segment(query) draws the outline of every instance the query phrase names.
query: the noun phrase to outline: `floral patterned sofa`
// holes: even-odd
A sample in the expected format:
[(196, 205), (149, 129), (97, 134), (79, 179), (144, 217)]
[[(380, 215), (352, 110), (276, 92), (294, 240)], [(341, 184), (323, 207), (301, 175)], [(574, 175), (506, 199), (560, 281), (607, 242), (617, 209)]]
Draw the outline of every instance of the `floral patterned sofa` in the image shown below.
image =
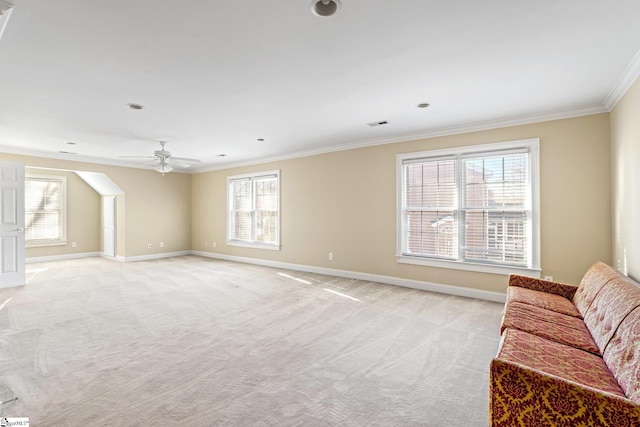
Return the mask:
[(577, 286), (514, 275), (510, 276), (504, 315), (501, 327), (502, 337), (499, 352), (490, 365), (490, 426), (640, 426), (640, 286), (600, 261), (589, 269)]

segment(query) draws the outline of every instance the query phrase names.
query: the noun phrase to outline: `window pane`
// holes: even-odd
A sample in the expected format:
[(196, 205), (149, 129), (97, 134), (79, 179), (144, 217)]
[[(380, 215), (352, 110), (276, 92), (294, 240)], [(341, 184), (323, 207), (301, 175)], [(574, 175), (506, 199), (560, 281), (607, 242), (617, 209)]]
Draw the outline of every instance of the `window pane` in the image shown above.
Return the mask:
[(269, 210), (277, 210), (277, 183), (275, 178), (270, 178), (264, 179), (257, 180), (255, 184), (256, 192), (256, 209)]
[(50, 180), (27, 177), (25, 181), (25, 227), (26, 231), (25, 236), (27, 241), (42, 240), (58, 240), (62, 238), (62, 181), (54, 179)]
[(248, 180), (239, 180), (231, 183), (232, 193), (232, 210), (251, 210), (252, 203), (251, 194), (251, 182)]
[(527, 212), (499, 212), (498, 211), (473, 211), (465, 213), (465, 235), (463, 249), (463, 256), (466, 260), (478, 262), (490, 262), (515, 265), (527, 265), (529, 257), (528, 232), (530, 216)]
[(409, 208), (446, 208), (450, 209), (455, 207), (457, 194), (455, 179), (455, 159), (449, 159), (447, 160), (437, 160), (406, 164), (406, 191), (405, 195), (406, 205)]
[(230, 230), (231, 238), (235, 240), (251, 241), (252, 240), (251, 236), (252, 218), (251, 212), (232, 212), (230, 219), (231, 219)]
[(272, 211), (264, 212), (266, 211), (256, 211), (256, 241), (267, 243), (277, 243), (277, 213)]
[(278, 182), (279, 176), (275, 174), (266, 174), (234, 179), (230, 177), (229, 186), (229, 239), (252, 243), (278, 244), (279, 238), (278, 219), (279, 215), (278, 196)]
[(505, 155), (466, 159), (463, 160), (464, 181), (465, 189), (463, 207), (468, 208), (506, 208), (523, 209), (527, 206), (529, 190), (528, 163), (528, 153), (514, 153)]
[(457, 255), (457, 228), (455, 219), (455, 215), (453, 211), (409, 211), (407, 214), (407, 234), (406, 238), (407, 246), (407, 254), (422, 256), (429, 256), (441, 258), (455, 258)]

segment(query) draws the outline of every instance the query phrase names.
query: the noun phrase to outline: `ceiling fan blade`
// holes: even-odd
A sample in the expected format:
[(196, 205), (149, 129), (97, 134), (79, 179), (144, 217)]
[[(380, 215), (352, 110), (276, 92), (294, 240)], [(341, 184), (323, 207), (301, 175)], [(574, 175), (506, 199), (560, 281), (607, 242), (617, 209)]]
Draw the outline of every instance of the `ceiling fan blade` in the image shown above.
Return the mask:
[(178, 157), (172, 157), (174, 156), (170, 157), (171, 160), (175, 160), (184, 162), (193, 163), (201, 163), (201, 161), (197, 159), (186, 158)]
[(160, 160), (156, 158), (152, 158), (154, 159), (147, 161), (141, 164), (144, 166), (155, 165), (159, 164)]
[(129, 158), (146, 159), (154, 159), (157, 157), (155, 156), (119, 156), (119, 158)]
[(176, 166), (183, 168), (190, 168), (191, 164), (185, 161), (171, 157), (166, 160), (167, 163)]

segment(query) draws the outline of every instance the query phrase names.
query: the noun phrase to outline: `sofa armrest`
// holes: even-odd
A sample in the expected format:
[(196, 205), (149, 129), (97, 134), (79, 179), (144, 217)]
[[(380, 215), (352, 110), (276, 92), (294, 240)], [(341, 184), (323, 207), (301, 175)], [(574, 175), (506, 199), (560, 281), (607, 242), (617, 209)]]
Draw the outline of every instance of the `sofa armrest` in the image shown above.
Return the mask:
[[(491, 427), (504, 427), (538, 425), (558, 426), (562, 425), (623, 426), (640, 426), (640, 406), (627, 399), (538, 371), (519, 364), (494, 358), (490, 366), (490, 400), (489, 417)], [(541, 419), (546, 421), (540, 425)]]
[(533, 290), (559, 295), (571, 300), (577, 290), (577, 286), (568, 284), (540, 279), (524, 276), (513, 274), (509, 275), (509, 286), (516, 286)]

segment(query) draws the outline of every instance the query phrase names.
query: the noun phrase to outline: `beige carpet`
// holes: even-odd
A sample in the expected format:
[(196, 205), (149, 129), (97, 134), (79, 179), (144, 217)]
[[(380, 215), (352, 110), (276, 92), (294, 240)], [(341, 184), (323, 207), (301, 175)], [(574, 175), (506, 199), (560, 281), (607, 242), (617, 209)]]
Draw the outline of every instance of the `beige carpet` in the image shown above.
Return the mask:
[(98, 258), (28, 265), (29, 284), (21, 288), (0, 290), (0, 399), (17, 396), (19, 400), (2, 406), (2, 416), (29, 417), (32, 426), (271, 426), (487, 426), (488, 365), (497, 350), (501, 304), (348, 279), (301, 273), (190, 256), (125, 264)]

